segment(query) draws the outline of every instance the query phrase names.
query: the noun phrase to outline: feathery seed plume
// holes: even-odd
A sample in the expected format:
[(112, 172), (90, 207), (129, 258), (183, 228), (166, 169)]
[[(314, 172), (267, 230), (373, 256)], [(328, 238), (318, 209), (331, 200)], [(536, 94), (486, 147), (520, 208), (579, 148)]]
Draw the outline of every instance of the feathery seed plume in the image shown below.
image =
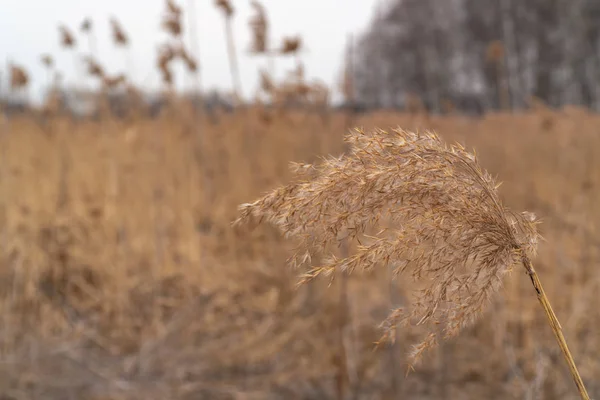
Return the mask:
[(234, 9), (230, 1), (228, 0), (215, 0), (215, 5), (222, 10), (225, 15), (228, 19), (232, 17), (234, 13)]
[(255, 15), (251, 18), (249, 23), (252, 35), (252, 41), (250, 51), (255, 54), (266, 53), (268, 50), (267, 36), (268, 32), (268, 22), (264, 6), (256, 0), (252, 0), (251, 4), (255, 11)]
[(14, 90), (26, 87), (29, 81), (29, 76), (24, 68), (16, 65), (10, 65), (10, 86), (12, 90)]
[(182, 26), (181, 19), (182, 11), (180, 7), (172, 0), (167, 0), (166, 5), (167, 9), (163, 17), (162, 27), (170, 34), (175, 37), (179, 37), (182, 32)]
[(68, 28), (64, 25), (60, 25), (59, 28), (61, 45), (66, 48), (70, 48), (74, 47), (76, 42), (75, 38)]
[(49, 54), (43, 54), (40, 58), (41, 63), (47, 68), (49, 69), (53, 67), (54, 63), (54, 61), (53, 57)]
[(425, 351), (438, 343), (440, 334), (446, 337), (454, 336), (478, 318), (501, 285), (503, 276), (518, 264), (522, 265), (531, 282), (582, 399), (590, 398), (562, 332), (562, 328), (531, 261), (536, 252), (539, 238), (536, 217), (530, 212), (516, 213), (502, 205), (497, 192), (498, 186), (490, 175), (480, 167), (476, 157), (459, 145), (448, 146), (434, 133), (417, 134), (398, 129), (390, 133), (380, 130), (367, 134), (358, 128), (345, 137), (351, 146), (350, 155), (326, 159), (319, 165), (296, 165), (297, 181), (273, 191), (257, 201), (240, 206), (241, 214), (238, 223), (257, 217), (271, 222), (286, 234), (300, 239), (301, 246), (308, 249), (301, 258), (292, 257), (293, 266), (311, 260), (311, 251), (325, 252), (339, 241), (346, 238), (359, 240), (356, 253), (344, 258), (329, 257), (321, 266), (314, 267), (304, 276), (303, 283), (321, 275), (332, 276), (337, 269), (350, 274), (354, 269), (370, 270), (380, 266), (391, 267), (396, 277), (412, 278), (412, 291), (407, 310), (395, 308), (383, 324), (387, 328), (383, 340), (394, 341), (394, 329), (399, 323), (441, 326), (441, 332), (434, 328), (413, 350), (409, 358), (413, 363), (418, 361)]
[(112, 32), (113, 41), (118, 45), (123, 46), (127, 46), (128, 42), (128, 38), (121, 25), (116, 18), (114, 18), (114, 17), (110, 19), (110, 23)]
[[(320, 275), (331, 276), (337, 269), (350, 273), (356, 269), (369, 270), (381, 266), (391, 266), (395, 273), (414, 280), (422, 288), (414, 291), (410, 309), (393, 311), (386, 322), (387, 332), (383, 339), (392, 339), (396, 323), (441, 324), (446, 337), (454, 336), (464, 327), (476, 320), (501, 284), (503, 276), (516, 264), (535, 255), (538, 238), (534, 217), (527, 213), (513, 213), (500, 203), (493, 178), (480, 168), (475, 156), (458, 145), (448, 147), (433, 133), (418, 134), (401, 130), (390, 132), (376, 131), (371, 134), (356, 130), (345, 138), (352, 146), (351, 155), (326, 159), (319, 165), (302, 166), (302, 179), (274, 191), (253, 203), (242, 205), (239, 222), (255, 217), (267, 220), (278, 227), (287, 235), (300, 239), (302, 247), (309, 250), (300, 260), (308, 261), (312, 252), (325, 252), (343, 238), (358, 239), (361, 244), (355, 254), (345, 258), (329, 258), (323, 265), (312, 268), (303, 278), (303, 283)], [(433, 330), (411, 353), (411, 361), (417, 362), (423, 351), (437, 344), (438, 334)], [(395, 227), (381, 229), (388, 222)]]
[(85, 33), (90, 32), (92, 28), (92, 22), (90, 18), (85, 18), (82, 22), (80, 26), (80, 30)]
[(297, 53), (300, 49), (302, 45), (302, 40), (300, 36), (295, 36), (297, 37), (285, 37), (283, 40), (282, 46), (280, 50), (280, 53), (285, 55)]
[(93, 57), (87, 56), (85, 58), (84, 56), (84, 61), (87, 66), (87, 71), (90, 76), (96, 77), (103, 80), (104, 79), (106, 75), (103, 68)]

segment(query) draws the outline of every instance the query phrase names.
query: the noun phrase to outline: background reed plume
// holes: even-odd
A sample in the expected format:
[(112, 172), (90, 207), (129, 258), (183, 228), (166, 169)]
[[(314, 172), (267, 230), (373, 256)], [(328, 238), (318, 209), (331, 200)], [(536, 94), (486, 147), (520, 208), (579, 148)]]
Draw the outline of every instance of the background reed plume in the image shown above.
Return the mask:
[(255, 54), (263, 54), (268, 52), (268, 22), (265, 9), (263, 5), (257, 1), (252, 0), (251, 5), (255, 11), (255, 15), (250, 20), (249, 25), (251, 29), (252, 39), (250, 51)]
[(166, 10), (163, 16), (163, 20), (162, 25), (163, 29), (172, 36), (176, 38), (180, 38), (182, 31), (182, 24), (181, 20), (182, 10), (173, 0), (166, 0)]
[(92, 19), (88, 17), (83, 20), (80, 24), (80, 32), (87, 37), (88, 44), (88, 51), (92, 57), (97, 57), (97, 51), (96, 38), (94, 30), (94, 27)]
[(40, 60), (44, 67), (48, 69), (52, 69), (54, 65), (54, 61), (53, 57), (49, 54), (42, 54), (44, 55), (40, 56)]
[(215, 0), (215, 5), (224, 13), (226, 17), (232, 17), (235, 11), (230, 1), (228, 0)]
[(414, 280), (408, 311), (397, 307), (385, 321), (386, 330), (383, 339), (394, 340), (397, 323), (429, 324), (442, 329), (431, 329), (425, 339), (414, 347), (410, 357), (412, 363), (417, 362), (425, 350), (436, 345), (440, 335), (451, 337), (476, 320), (501, 285), (503, 276), (515, 265), (522, 264), (529, 275), (583, 399), (588, 397), (556, 318), (531, 262), (537, 248), (538, 238), (535, 215), (527, 212), (516, 214), (502, 205), (496, 190), (498, 186), (490, 175), (479, 167), (476, 157), (459, 145), (446, 146), (435, 133), (418, 134), (401, 130), (388, 133), (380, 129), (368, 135), (357, 129), (345, 138), (351, 146), (351, 155), (325, 159), (320, 165), (294, 165), (301, 179), (275, 190), (253, 203), (240, 206), (242, 214), (237, 223), (254, 217), (265, 219), (278, 227), (288, 236), (298, 237), (305, 252), (300, 258), (292, 257), (293, 266), (309, 261), (314, 253), (324, 253), (343, 239), (357, 239), (359, 244), (354, 255), (340, 258), (330, 257), (304, 275), (302, 282), (310, 281), (320, 275), (333, 277), (336, 270), (350, 273), (358, 268), (368, 272), (379, 266), (392, 267), (395, 276), (408, 275)]
[(284, 37), (282, 43), (280, 50), (279, 50), (281, 54), (286, 55), (296, 55), (302, 46), (302, 38), (299, 36), (295, 36), (293, 37)]
[(170, 68), (170, 63), (176, 58), (176, 54), (173, 48), (170, 45), (166, 45), (159, 48), (158, 52), (157, 63), (157, 67), (161, 75), (163, 83), (167, 85), (167, 86), (171, 86), (173, 82), (173, 75)]
[(63, 48), (72, 48), (76, 45), (76, 40), (74, 36), (68, 28), (64, 25), (60, 25), (58, 29), (59, 29), (60, 37), (60, 42)]
[(117, 46), (122, 46), (126, 47), (129, 42), (128, 37), (121, 25), (117, 19), (113, 17), (110, 20), (111, 30), (113, 41)]
[(88, 56), (89, 57), (84, 57), (83, 60), (87, 68), (87, 73), (89, 76), (99, 78), (101, 81), (106, 75), (106, 74), (103, 67), (101, 66), (99, 62), (92, 57)]
[(24, 88), (28, 85), (29, 81), (29, 75), (23, 67), (12, 64), (10, 67), (10, 86), (11, 90), (16, 90)]

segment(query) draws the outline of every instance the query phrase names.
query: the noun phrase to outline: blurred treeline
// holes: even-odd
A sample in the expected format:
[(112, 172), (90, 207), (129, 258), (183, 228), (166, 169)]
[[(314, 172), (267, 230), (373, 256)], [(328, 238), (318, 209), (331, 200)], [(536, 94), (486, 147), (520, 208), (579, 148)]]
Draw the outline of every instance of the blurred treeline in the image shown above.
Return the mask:
[(456, 110), (479, 113), (490, 110), (524, 108), (533, 98), (555, 107), (567, 104), (578, 104), (597, 110), (600, 106), (600, 0), (392, 0), (380, 3), (368, 30), (357, 42), (354, 50), (355, 86), (357, 100), (371, 107), (404, 108), (417, 105), (433, 112)]

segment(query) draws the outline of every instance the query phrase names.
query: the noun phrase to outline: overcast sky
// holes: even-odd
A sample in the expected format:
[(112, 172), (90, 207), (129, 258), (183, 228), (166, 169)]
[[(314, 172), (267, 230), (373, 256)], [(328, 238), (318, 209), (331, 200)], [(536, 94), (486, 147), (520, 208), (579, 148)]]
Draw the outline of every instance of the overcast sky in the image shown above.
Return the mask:
[[(133, 82), (146, 88), (160, 88), (160, 79), (155, 67), (158, 44), (165, 42), (167, 35), (159, 30), (165, 0), (0, 0), (0, 70), (6, 71), (7, 62), (12, 61), (29, 70), (32, 83), (30, 95), (38, 99), (48, 78), (39, 60), (42, 53), (53, 54), (58, 69), (64, 72), (65, 84), (76, 82), (83, 73), (75, 71), (81, 56), (89, 51), (88, 40), (79, 33), (79, 26), (85, 17), (92, 18), (97, 37), (98, 57), (109, 73), (133, 69)], [(305, 45), (303, 57), (307, 77), (320, 79), (329, 84), (335, 84), (339, 78), (345, 44), (349, 34), (357, 35), (365, 30), (374, 11), (377, 0), (263, 0), (270, 22), (271, 36), (278, 45), (283, 36), (301, 34)], [(216, 88), (231, 89), (231, 80), (224, 36), (223, 16), (213, 7), (214, 0), (177, 0), (186, 12), (189, 4), (194, 3), (199, 41), (202, 85), (205, 89)], [(238, 50), (244, 95), (249, 97), (257, 86), (257, 70), (266, 64), (266, 60), (249, 56), (247, 51), (250, 41), (248, 21), (253, 12), (249, 0), (231, 0), (235, 8), (234, 29)], [(131, 41), (130, 54), (114, 47), (110, 35), (109, 19), (112, 15), (122, 23)], [(61, 22), (76, 32), (79, 40), (76, 53), (60, 48), (57, 27)], [(276, 69), (278, 78), (293, 67), (293, 61), (277, 61)], [(176, 85), (181, 88), (192, 83), (182, 70), (177, 76)], [(189, 12), (184, 18), (184, 29), (188, 29)]]

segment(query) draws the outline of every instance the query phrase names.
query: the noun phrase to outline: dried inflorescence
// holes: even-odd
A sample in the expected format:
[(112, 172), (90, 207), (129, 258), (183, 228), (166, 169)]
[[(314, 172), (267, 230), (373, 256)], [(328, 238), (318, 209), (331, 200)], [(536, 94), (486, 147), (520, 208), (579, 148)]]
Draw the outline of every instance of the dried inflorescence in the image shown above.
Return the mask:
[(234, 13), (234, 9), (230, 1), (228, 0), (215, 0), (215, 6), (222, 10), (224, 14), (227, 18), (231, 18), (232, 17)]
[(182, 24), (181, 20), (182, 12), (181, 8), (172, 0), (166, 0), (166, 11), (163, 17), (162, 27), (170, 34), (175, 37), (179, 37), (182, 32)]
[(291, 54), (295, 54), (301, 49), (302, 45), (302, 40), (300, 36), (295, 36), (297, 37), (287, 37), (283, 38), (283, 42), (280, 51), (281, 54), (287, 55)]
[(268, 50), (268, 40), (267, 36), (268, 32), (268, 22), (265, 9), (263, 5), (257, 1), (253, 0), (251, 4), (255, 11), (255, 15), (251, 18), (249, 23), (252, 35), (252, 41), (250, 51), (256, 54), (266, 53)]
[(80, 26), (81, 33), (82, 32), (87, 33), (91, 31), (92, 27), (92, 22), (90, 18), (85, 18), (82, 22)]
[(256, 218), (267, 220), (281, 229), (286, 235), (298, 238), (305, 252), (292, 258), (292, 264), (307, 263), (315, 252), (326, 252), (343, 239), (358, 239), (359, 245), (355, 254), (345, 258), (330, 257), (320, 266), (311, 268), (301, 281), (305, 282), (322, 275), (333, 277), (336, 270), (351, 272), (357, 269), (368, 271), (380, 266), (393, 268), (395, 275), (413, 279), (411, 301), (407, 310), (395, 309), (384, 324), (387, 329), (383, 339), (393, 340), (397, 323), (429, 324), (442, 327), (440, 332), (435, 329), (414, 349), (410, 361), (417, 362), (424, 350), (435, 345), (440, 334), (448, 337), (456, 335), (462, 328), (476, 320), (501, 284), (502, 278), (513, 265), (534, 256), (538, 239), (535, 218), (529, 213), (513, 213), (501, 204), (494, 179), (480, 167), (475, 156), (459, 145), (447, 147), (438, 136), (432, 133), (421, 134), (398, 130), (389, 133), (379, 130), (369, 134), (357, 129), (345, 137), (352, 147), (349, 156), (325, 159), (320, 165), (297, 165), (298, 181), (275, 190), (255, 202), (241, 206), (241, 216), (238, 223)]
[(87, 68), (87, 72), (90, 76), (95, 77), (100, 79), (104, 79), (106, 75), (104, 70), (102, 66), (92, 57), (88, 56), (84, 58), (84, 63), (86, 64)]
[(127, 46), (128, 42), (128, 38), (121, 25), (116, 18), (111, 18), (110, 22), (111, 26), (113, 40), (117, 45), (122, 46)]
[(275, 82), (274, 84), (273, 80), (268, 72), (262, 69), (259, 72), (260, 85), (259, 85), (261, 90), (268, 94), (273, 94), (276, 89)]
[(126, 83), (126, 76), (123, 74), (118, 74), (114, 76), (107, 76), (105, 75), (102, 80), (102, 83), (104, 87), (109, 88), (115, 88), (122, 85)]
[(54, 65), (54, 61), (53, 57), (49, 54), (43, 54), (40, 58), (41, 63), (48, 69), (51, 69)]
[(172, 47), (167, 45), (159, 49), (157, 64), (158, 69), (161, 74), (163, 82), (170, 85), (173, 81), (173, 77), (169, 66), (171, 62), (175, 59), (176, 53)]
[(27, 86), (29, 82), (29, 76), (27, 72), (26, 72), (24, 68), (16, 65), (10, 65), (10, 86), (12, 90), (15, 90), (23, 88)]
[(162, 46), (158, 51), (157, 67), (162, 77), (163, 82), (170, 85), (173, 81), (173, 76), (170, 68), (170, 64), (177, 59), (180, 59), (186, 66), (189, 72), (197, 72), (198, 68), (197, 60), (182, 46), (167, 45)]
[(180, 17), (182, 13), (182, 11), (181, 7), (177, 5), (174, 1), (175, 0), (167, 0), (166, 3), (167, 8), (167, 12), (172, 15)]
[(60, 25), (59, 28), (61, 45), (66, 48), (70, 48), (74, 47), (76, 42), (75, 38), (68, 28), (64, 25)]
[(196, 72), (198, 69), (197, 61), (195, 59), (185, 48), (181, 47), (179, 47), (176, 52), (178, 57), (182, 60), (189, 72)]
[(114, 88), (123, 84), (126, 83), (126, 77), (122, 74), (118, 74), (113, 76), (109, 76), (99, 62), (92, 57), (88, 56), (84, 58), (84, 62), (87, 67), (87, 73), (92, 77), (99, 79), (102, 83), (103, 87), (108, 88)]

